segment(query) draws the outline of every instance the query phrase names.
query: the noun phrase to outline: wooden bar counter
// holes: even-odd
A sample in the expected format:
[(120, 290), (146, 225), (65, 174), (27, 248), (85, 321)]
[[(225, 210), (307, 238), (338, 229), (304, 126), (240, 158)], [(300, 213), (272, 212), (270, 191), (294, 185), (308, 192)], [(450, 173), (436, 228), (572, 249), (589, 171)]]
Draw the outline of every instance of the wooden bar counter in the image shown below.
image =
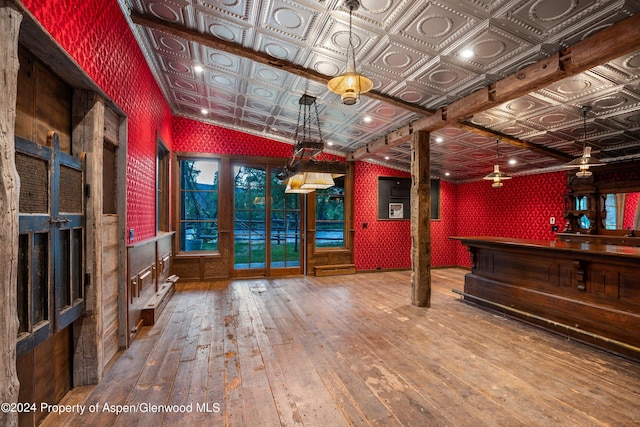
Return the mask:
[(640, 360), (640, 247), (596, 244), (587, 242), (574, 242), (531, 240), (495, 237), (475, 237), (451, 237), (468, 247), (471, 257), (472, 271), (465, 276), (464, 295), (470, 301), (487, 306), (566, 335), (636, 359)]

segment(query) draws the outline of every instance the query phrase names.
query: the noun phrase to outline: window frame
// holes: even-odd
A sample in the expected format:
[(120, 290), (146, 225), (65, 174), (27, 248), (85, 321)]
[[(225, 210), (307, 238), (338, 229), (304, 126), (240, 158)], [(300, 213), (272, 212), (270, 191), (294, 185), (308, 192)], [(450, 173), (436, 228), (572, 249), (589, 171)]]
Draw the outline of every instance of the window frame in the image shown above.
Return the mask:
[[(220, 157), (192, 155), (178, 155), (176, 158), (176, 181), (174, 181), (176, 190), (176, 216), (177, 252), (184, 254), (196, 254), (209, 253), (220, 254), (220, 223), (221, 219), (220, 210), (220, 206), (222, 171), (222, 162)], [(184, 195), (187, 192), (193, 193), (197, 190), (188, 190), (183, 189), (183, 164), (188, 161), (201, 162), (211, 162), (216, 164), (216, 169), (213, 173), (218, 175), (214, 180), (211, 185), (218, 188), (207, 190), (198, 190), (196, 192), (215, 193), (217, 198), (215, 207), (216, 211), (215, 219), (208, 219), (200, 221), (183, 217), (186, 208), (183, 205)], [(215, 223), (215, 234), (210, 236), (212, 240), (215, 240), (215, 247), (210, 249), (187, 249), (186, 242), (188, 239), (183, 224), (196, 222), (209, 223)]]

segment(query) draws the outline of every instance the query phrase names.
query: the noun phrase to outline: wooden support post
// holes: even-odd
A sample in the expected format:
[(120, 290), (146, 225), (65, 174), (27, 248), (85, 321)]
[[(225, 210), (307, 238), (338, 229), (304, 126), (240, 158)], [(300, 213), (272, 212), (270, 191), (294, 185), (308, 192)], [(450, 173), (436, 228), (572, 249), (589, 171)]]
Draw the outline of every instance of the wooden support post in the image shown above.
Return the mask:
[(102, 379), (104, 365), (103, 326), (102, 294), (103, 288), (103, 248), (102, 237), (104, 232), (103, 219), (103, 166), (104, 120), (105, 111), (104, 100), (98, 93), (75, 89), (73, 97), (73, 131), (72, 138), (73, 156), (80, 157), (85, 153), (85, 179), (91, 190), (90, 196), (85, 201), (85, 224), (86, 246), (85, 254), (86, 272), (90, 277), (85, 296), (85, 315), (74, 323), (74, 347), (73, 386), (96, 384)]
[[(10, 0), (0, 0), (0, 38), (3, 42), (0, 48), (0, 93), (4, 94), (0, 98), (0, 132), (0, 242), (0, 255), (3, 265), (0, 269), (0, 403), (17, 403), (19, 388), (16, 367), (16, 348), (18, 327), (16, 286), (17, 274), (19, 223), (19, 200), (20, 182), (15, 163), (15, 147), (14, 132), (16, 112), (17, 76), (19, 68), (18, 53), (18, 39), (22, 16)], [(0, 415), (0, 426), (17, 426), (18, 421), (17, 412), (1, 410)]]
[(418, 131), (413, 134), (412, 160), (411, 167), (412, 179), (411, 198), (412, 271), (411, 280), (412, 289), (411, 304), (421, 307), (429, 307), (431, 292), (431, 260), (430, 251), (431, 247), (430, 230), (430, 206), (431, 202), (430, 191), (430, 145), (429, 147), (430, 133), (426, 131)]

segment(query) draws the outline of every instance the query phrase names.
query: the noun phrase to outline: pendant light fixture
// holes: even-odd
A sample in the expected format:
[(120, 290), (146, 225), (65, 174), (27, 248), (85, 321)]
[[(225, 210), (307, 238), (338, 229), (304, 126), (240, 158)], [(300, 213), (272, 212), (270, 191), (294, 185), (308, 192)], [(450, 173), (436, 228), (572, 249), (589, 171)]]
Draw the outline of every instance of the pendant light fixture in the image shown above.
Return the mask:
[(492, 188), (501, 188), (503, 185), (502, 181), (513, 178), (504, 172), (500, 171), (499, 166), (499, 153), (498, 149), (499, 139), (496, 139), (496, 159), (494, 167), (494, 171), (483, 178), (483, 179), (488, 180), (493, 180)]
[[(288, 160), (284, 170), (277, 176), (281, 183), (286, 184), (285, 193), (299, 193), (304, 194), (312, 192), (318, 189), (325, 189), (335, 185), (334, 178), (342, 176), (346, 173), (346, 163), (328, 160), (324, 155), (324, 145), (318, 115), (318, 110), (315, 97), (305, 94), (299, 100), (299, 112), (292, 158)], [(318, 130), (314, 136), (312, 130), (313, 113), (315, 113), (315, 120)]]
[(601, 162), (598, 159), (591, 157), (591, 147), (586, 145), (586, 137), (587, 133), (586, 120), (587, 112), (591, 110), (591, 106), (582, 106), (583, 118), (583, 155), (566, 164), (568, 168), (578, 167), (580, 169), (576, 174), (577, 177), (582, 178), (588, 177), (592, 175), (592, 173), (589, 169), (590, 166), (601, 166), (605, 164)]
[(373, 88), (373, 84), (371, 80), (356, 71), (355, 54), (355, 49), (353, 41), (352, 24), (352, 12), (358, 9), (360, 5), (359, 0), (346, 0), (345, 5), (349, 10), (349, 37), (347, 51), (346, 69), (345, 73), (332, 79), (328, 82), (327, 86), (330, 91), (340, 95), (343, 104), (348, 105), (352, 105), (356, 103), (362, 93), (366, 93)]

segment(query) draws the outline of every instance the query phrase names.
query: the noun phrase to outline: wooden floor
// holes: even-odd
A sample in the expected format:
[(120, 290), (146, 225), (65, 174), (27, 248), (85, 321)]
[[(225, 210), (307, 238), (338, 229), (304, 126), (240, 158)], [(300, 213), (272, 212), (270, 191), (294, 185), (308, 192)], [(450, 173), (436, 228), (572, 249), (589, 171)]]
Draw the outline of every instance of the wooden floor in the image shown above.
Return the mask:
[[(249, 279), (211, 283), (182, 284), (153, 328), (144, 328), (131, 347), (120, 355), (98, 386), (73, 389), (62, 403), (86, 405), (84, 415), (48, 416), (44, 426), (178, 426), (349, 426), (581, 426), (640, 426), (640, 363), (609, 354), (463, 302), (451, 289), (462, 289), (464, 269), (433, 270), (431, 309), (410, 306), (410, 272), (386, 272), (316, 278)], [(151, 405), (179, 405), (169, 409)], [(134, 412), (115, 414), (118, 409)]]

